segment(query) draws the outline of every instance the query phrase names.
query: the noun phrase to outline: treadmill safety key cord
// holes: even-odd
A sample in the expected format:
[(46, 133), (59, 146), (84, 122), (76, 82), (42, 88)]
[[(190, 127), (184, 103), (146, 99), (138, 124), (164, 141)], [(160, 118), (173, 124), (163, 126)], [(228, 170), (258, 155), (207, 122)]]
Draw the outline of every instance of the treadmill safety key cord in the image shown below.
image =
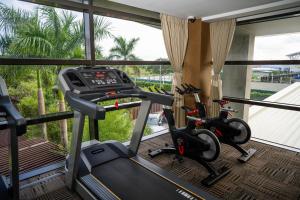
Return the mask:
[(115, 105), (114, 103), (116, 109), (120, 108), (119, 107), (118, 99), (116, 99), (115, 101)]

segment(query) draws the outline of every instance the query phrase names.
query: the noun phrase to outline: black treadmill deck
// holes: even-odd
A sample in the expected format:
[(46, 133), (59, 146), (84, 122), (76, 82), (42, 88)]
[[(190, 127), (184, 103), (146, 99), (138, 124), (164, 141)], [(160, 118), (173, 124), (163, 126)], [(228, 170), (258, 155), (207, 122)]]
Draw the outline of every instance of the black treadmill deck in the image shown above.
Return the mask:
[[(79, 173), (80, 179), (89, 189), (93, 194), (99, 198), (103, 198), (103, 195), (110, 196), (109, 199), (125, 199), (132, 200), (136, 199), (151, 200), (155, 199), (186, 200), (204, 199), (203, 197), (190, 191), (174, 182), (157, 172), (146, 164), (137, 159), (128, 156), (128, 149), (122, 144), (118, 142), (110, 142), (106, 143), (98, 143), (91, 145), (86, 148), (82, 149), (81, 157), (82, 159), (81, 165)], [(106, 187), (95, 187), (95, 182)], [(110, 192), (114, 195), (109, 195)]]
[(145, 168), (133, 160), (125, 158), (118, 158), (107, 163), (100, 165), (92, 169), (92, 175), (100, 181), (109, 189), (114, 192), (115, 195), (121, 199), (130, 199), (128, 200), (139, 199), (147, 200), (162, 199), (178, 200), (187, 199), (191, 200), (196, 199), (205, 199), (195, 195), (172, 182), (157, 174)]

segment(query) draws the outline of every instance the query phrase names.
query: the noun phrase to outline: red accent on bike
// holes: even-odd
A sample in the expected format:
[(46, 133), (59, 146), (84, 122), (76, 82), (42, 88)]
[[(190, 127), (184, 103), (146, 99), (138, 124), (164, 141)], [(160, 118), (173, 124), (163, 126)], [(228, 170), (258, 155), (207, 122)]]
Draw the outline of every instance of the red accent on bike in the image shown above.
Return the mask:
[(196, 120), (195, 122), (195, 126), (199, 127), (200, 126), (203, 124), (201, 120)]
[(178, 147), (179, 153), (180, 155), (184, 155), (184, 152), (185, 150), (183, 145), (179, 145)]
[(198, 115), (198, 109), (195, 109), (186, 113), (188, 114), (186, 115), (191, 116)]
[(117, 110), (119, 108), (118, 99), (115, 100), (115, 106)]
[(221, 100), (217, 102), (219, 103), (219, 104), (223, 109), (224, 105), (225, 105), (229, 103), (230, 102), (225, 100)]
[(223, 136), (222, 132), (217, 129), (216, 128), (215, 133), (217, 136), (218, 137), (222, 137)]

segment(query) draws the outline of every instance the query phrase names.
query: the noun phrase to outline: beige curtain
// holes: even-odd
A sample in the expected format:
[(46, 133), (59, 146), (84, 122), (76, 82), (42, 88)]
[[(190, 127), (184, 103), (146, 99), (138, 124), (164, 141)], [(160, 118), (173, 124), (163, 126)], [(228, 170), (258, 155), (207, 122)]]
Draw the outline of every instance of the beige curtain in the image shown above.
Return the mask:
[(173, 83), (172, 90), (175, 95), (174, 109), (175, 113), (175, 118), (176, 126), (180, 127), (185, 124), (185, 113), (181, 108), (184, 104), (184, 98), (180, 95), (175, 92), (175, 86), (180, 86), (182, 81), (182, 68), (187, 46), (188, 36), (188, 20), (179, 18), (173, 16), (169, 16), (161, 13), (161, 24), (163, 35), (165, 45), (168, 57), (172, 66), (173, 66), (174, 70)]
[[(220, 73), (222, 69), (230, 49), (235, 29), (236, 24), (235, 22), (235, 18), (230, 20), (215, 22), (210, 24), (210, 36), (212, 52), (213, 66), (213, 71), (211, 91), (211, 100), (217, 99), (221, 99), (222, 97), (222, 82), (220, 77)], [(211, 110), (210, 114), (212, 115), (210, 116), (218, 116), (220, 109), (219, 105), (216, 103), (212, 103)]]

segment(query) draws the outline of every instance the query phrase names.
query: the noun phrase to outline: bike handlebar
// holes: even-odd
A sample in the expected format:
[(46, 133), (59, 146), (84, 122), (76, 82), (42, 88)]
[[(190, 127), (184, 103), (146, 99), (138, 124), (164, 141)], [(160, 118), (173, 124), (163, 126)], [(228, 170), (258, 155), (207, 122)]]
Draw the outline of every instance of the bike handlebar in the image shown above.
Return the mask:
[(202, 90), (196, 87), (191, 84), (181, 84), (182, 89), (177, 86), (176, 87), (176, 92), (180, 94), (181, 95), (187, 94), (198, 93), (202, 91)]
[(215, 99), (215, 100), (212, 101), (216, 103), (218, 103), (223, 109), (224, 105), (225, 105), (231, 102), (224, 100), (219, 100)]

